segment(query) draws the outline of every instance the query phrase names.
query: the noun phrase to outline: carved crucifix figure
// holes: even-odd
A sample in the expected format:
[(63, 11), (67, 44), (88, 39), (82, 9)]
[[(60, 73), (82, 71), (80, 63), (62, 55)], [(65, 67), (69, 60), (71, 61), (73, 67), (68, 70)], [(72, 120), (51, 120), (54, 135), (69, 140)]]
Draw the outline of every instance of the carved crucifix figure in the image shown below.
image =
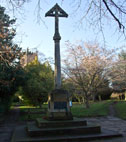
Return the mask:
[(59, 17), (68, 17), (68, 14), (61, 8), (60, 7), (57, 3), (55, 6), (48, 11), (45, 15), (46, 16), (56, 17), (55, 18), (55, 33), (53, 38), (55, 45), (55, 70), (54, 74), (55, 78), (55, 89), (60, 89), (61, 87), (61, 68), (60, 53), (60, 43), (61, 37), (59, 33)]

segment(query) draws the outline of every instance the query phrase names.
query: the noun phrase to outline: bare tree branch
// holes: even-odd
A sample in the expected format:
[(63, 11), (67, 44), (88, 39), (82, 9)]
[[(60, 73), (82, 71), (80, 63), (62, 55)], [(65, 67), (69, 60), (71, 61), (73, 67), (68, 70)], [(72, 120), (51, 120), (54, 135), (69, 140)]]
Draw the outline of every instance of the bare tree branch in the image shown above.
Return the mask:
[(103, 2), (105, 5), (107, 9), (112, 16), (117, 22), (119, 26), (120, 29), (123, 28), (123, 32), (124, 32), (125, 27), (120, 21), (114, 14), (109, 7), (106, 1), (107, 0), (103, 0)]
[(126, 14), (126, 11), (125, 11), (120, 7), (112, 0), (110, 0), (111, 3), (117, 8), (118, 8), (119, 11), (125, 14)]

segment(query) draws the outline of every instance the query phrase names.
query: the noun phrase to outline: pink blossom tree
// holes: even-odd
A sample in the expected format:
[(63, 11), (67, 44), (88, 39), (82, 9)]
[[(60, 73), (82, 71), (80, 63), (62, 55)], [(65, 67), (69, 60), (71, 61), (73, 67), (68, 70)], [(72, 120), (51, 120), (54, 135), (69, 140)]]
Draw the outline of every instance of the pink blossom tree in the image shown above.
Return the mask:
[(110, 67), (112, 66), (114, 57), (112, 53), (113, 53), (113, 51), (105, 50), (107, 49), (101, 47), (97, 44), (93, 44), (85, 43), (85, 45), (83, 46), (78, 46), (67, 43), (67, 53), (68, 53), (65, 60), (64, 61), (65, 66), (64, 71), (66, 74), (74, 84), (76, 89), (80, 91), (84, 98), (84, 102), (85, 102), (87, 108), (89, 108), (89, 100), (94, 98), (96, 93), (98, 89), (103, 87), (105, 84), (105, 80), (108, 81), (108, 76), (107, 76), (110, 71)]

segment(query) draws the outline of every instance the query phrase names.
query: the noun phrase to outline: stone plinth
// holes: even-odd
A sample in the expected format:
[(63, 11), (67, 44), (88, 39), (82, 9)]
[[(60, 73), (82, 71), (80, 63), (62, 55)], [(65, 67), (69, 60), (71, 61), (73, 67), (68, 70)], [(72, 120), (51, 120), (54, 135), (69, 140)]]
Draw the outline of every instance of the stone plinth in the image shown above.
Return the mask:
[(61, 89), (56, 89), (52, 91), (50, 95), (49, 93), (48, 100), (48, 119), (51, 120), (70, 120), (72, 119), (72, 115), (70, 109), (69, 103), (69, 99), (70, 95), (69, 95), (68, 91)]
[[(100, 126), (93, 124), (87, 124), (85, 120), (77, 118), (72, 119), (74, 120), (55, 121), (50, 121), (41, 119), (37, 119), (36, 122), (29, 122), (28, 121), (27, 126), (22, 126), (16, 127), (16, 128), (13, 134), (11, 142), (81, 142), (79, 141), (85, 142), (89, 141), (94, 142), (95, 139), (96, 141), (97, 142), (124, 142), (126, 141), (122, 138), (122, 134), (120, 134), (117, 132), (103, 129), (102, 130)], [(117, 141), (119, 140), (114, 138), (118, 137), (120, 138), (119, 141)]]
[(36, 126), (39, 128), (59, 128), (64, 127), (64, 128), (68, 127), (72, 127), (75, 126), (73, 127), (83, 126), (87, 126), (87, 121), (79, 118), (75, 118), (72, 120), (57, 121), (52, 121), (44, 120), (40, 118), (39, 118), (37, 119), (36, 120)]

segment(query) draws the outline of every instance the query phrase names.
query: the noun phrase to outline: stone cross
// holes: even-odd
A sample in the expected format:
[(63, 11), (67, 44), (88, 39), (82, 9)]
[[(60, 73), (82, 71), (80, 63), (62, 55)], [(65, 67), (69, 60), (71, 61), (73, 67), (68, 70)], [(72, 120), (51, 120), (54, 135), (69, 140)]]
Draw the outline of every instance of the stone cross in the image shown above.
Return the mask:
[(55, 89), (60, 89), (61, 87), (61, 68), (60, 53), (60, 43), (61, 37), (59, 33), (59, 17), (68, 17), (68, 15), (57, 3), (55, 6), (48, 11), (45, 15), (47, 18), (47, 16), (54, 17), (55, 17), (55, 33), (53, 38), (55, 46), (55, 70), (54, 74), (55, 78)]

